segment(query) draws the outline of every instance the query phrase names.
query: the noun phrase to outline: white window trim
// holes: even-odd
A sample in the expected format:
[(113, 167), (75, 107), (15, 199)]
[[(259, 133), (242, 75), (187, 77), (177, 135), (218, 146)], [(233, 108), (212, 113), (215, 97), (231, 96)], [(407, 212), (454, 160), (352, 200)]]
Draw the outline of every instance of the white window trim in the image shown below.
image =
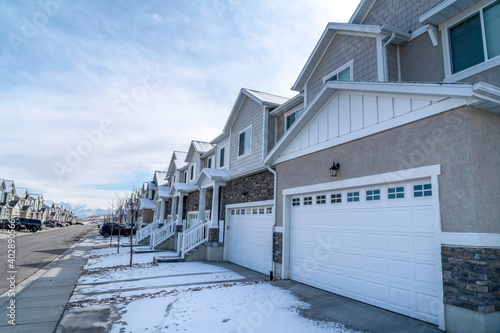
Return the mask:
[[(245, 157), (251, 154), (252, 150), (253, 129), (253, 125), (250, 125), (248, 126), (239, 132), (238, 131), (238, 136), (237, 144), (238, 142), (237, 149), (238, 159)], [(239, 155), (240, 139), (240, 135), (248, 130), (250, 129), (250, 147), (247, 153), (245, 150), (245, 153), (243, 155)]]
[(322, 80), (323, 84), (328, 81), (331, 77), (339, 73), (349, 67), (350, 67), (350, 77), (352, 81), (353, 79), (353, 70), (354, 58), (343, 65), (339, 67), (333, 71), (323, 77)]
[[(443, 52), (445, 75), (444, 82), (456, 82), (477, 74), (500, 65), (500, 56), (488, 60), (452, 75), (451, 51), (449, 35), (449, 29), (479, 12), (481, 17), (481, 26), (484, 26), (484, 23), (481, 10), (482, 9), (495, 2), (497, 0), (486, 0), (478, 3), (452, 18), (439, 25), (441, 32), (443, 44)], [(488, 57), (486, 53), (484, 57)], [(484, 42), (482, 47), (485, 47)], [(483, 36), (484, 34), (484, 27), (483, 29)]]
[[(302, 108), (306, 109), (304, 105), (300, 105), (293, 108), (293, 109), (289, 111), (284, 114), (284, 131), (285, 133), (291, 128), (287, 129), (286, 127), (287, 123), (287, 119), (291, 114), (295, 113)], [(298, 119), (297, 117), (296, 120)]]
[[(228, 169), (229, 160), (228, 151), (228, 144), (224, 144), (226, 145), (222, 146), (218, 149), (218, 153), (217, 155), (215, 168), (220, 169)], [(220, 160), (221, 150), (224, 149), (224, 165), (222, 166), (220, 166)]]

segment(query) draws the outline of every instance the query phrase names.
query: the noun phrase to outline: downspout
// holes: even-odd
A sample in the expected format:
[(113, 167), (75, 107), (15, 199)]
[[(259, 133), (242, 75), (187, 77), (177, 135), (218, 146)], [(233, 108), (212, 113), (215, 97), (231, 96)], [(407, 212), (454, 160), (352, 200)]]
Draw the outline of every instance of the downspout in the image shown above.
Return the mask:
[(383, 45), (383, 52), (384, 70), (384, 81), (389, 81), (388, 75), (389, 77), (388, 70), (388, 60), (387, 51), (388, 47), (392, 41), (395, 39), (396, 35), (394, 31), (391, 35), (391, 36), (387, 42)]
[(274, 230), (276, 225), (277, 215), (276, 205), (277, 203), (277, 174), (275, 170), (274, 170), (268, 165), (267, 167), (270, 172), (274, 175), (274, 182), (273, 195), (274, 207), (273, 212), (274, 218), (273, 223), (271, 229), (272, 230), (271, 237), (271, 245), (272, 243), (271, 250), (271, 263), (270, 280), (272, 280), (275, 275), (275, 266), (273, 258), (274, 256)]

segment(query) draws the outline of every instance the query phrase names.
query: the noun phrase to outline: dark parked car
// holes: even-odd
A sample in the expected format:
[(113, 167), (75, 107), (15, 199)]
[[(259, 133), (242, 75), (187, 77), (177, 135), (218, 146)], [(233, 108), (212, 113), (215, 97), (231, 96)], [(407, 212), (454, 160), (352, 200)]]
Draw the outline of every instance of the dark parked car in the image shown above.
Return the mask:
[(135, 233), (135, 228), (131, 228), (131, 227), (127, 225), (123, 225), (121, 226), (117, 223), (104, 223), (100, 226), (99, 231), (100, 235), (105, 237), (109, 237), (111, 235), (118, 235), (121, 230), (121, 235), (124, 236), (128, 236), (131, 232)]
[[(20, 222), (18, 218), (14, 218), (14, 225), (15, 225), (14, 229), (17, 231), (25, 230), (26, 228), (26, 226), (22, 223)], [(6, 219), (0, 221), (0, 229), (9, 229), (11, 228), (10, 224), (11, 220)]]
[(41, 230), (45, 227), (44, 226), (41, 220), (34, 219), (28, 218), (20, 218), (21, 225), (22, 224), (24, 224), (29, 231), (34, 232)]
[(53, 228), (55, 227), (55, 223), (52, 221), (47, 221), (43, 222), (44, 226), (47, 227)]

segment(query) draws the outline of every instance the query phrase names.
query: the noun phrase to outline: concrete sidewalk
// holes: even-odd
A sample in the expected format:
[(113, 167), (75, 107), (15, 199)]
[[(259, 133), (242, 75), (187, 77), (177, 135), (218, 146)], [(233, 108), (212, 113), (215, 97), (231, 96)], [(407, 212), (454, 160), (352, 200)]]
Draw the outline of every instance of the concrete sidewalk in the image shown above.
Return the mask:
[(92, 248), (93, 243), (80, 242), (76, 244), (56, 259), (29, 278), (18, 285), (15, 300), (15, 326), (8, 323), (9, 317), (7, 316), (10, 310), (7, 307), (11, 299), (6, 293), (0, 296), (0, 304), (2, 311), (0, 314), (0, 331), (5, 333), (18, 332), (31, 332), (44, 333), (54, 332), (78, 280), (87, 261), (85, 256), (86, 252)]

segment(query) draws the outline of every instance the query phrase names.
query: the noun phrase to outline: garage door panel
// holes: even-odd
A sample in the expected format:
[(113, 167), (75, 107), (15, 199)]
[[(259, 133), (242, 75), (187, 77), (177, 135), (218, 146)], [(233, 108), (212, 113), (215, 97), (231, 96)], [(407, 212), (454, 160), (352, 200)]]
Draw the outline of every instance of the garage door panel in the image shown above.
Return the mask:
[(230, 214), (227, 233), (228, 239), (227, 247), (228, 245), (227, 260), (232, 262), (268, 275), (271, 265), (271, 257), (272, 241), (271, 243), (273, 218), (272, 214), (258, 214), (260, 207), (242, 208), (233, 209), (233, 211), (245, 211), (245, 214)]
[[(435, 209), (430, 198), (413, 200), (412, 186), (407, 183), (404, 198), (389, 199), (387, 192), (388, 185), (380, 188), (380, 198), (366, 202), (367, 192), (362, 188), (323, 193), (304, 194), (303, 197), (313, 197), (313, 204), (306, 207), (297, 206), (291, 207), (290, 246), (290, 278), (320, 288), (436, 324), (439, 316), (438, 311), (430, 311), (428, 307), (439, 303), (438, 273), (439, 269), (436, 241), (433, 220)], [(347, 192), (359, 192), (359, 202), (347, 202)], [(331, 193), (342, 193), (342, 200), (334, 203), (329, 202)], [(315, 198), (321, 195), (326, 195), (327, 204), (317, 205)], [(328, 223), (324, 222), (328, 215)]]

